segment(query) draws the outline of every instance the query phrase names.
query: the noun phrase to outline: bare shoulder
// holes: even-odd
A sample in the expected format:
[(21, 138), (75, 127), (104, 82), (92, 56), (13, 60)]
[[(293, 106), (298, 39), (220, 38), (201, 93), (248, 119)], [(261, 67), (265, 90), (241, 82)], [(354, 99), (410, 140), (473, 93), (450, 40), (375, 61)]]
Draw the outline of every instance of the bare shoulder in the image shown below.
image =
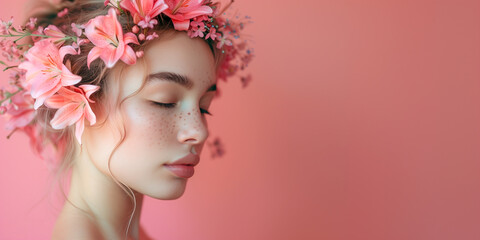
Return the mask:
[(101, 233), (98, 229), (95, 223), (87, 214), (83, 213), (78, 210), (74, 210), (68, 207), (64, 207), (57, 220), (54, 227), (52, 234), (52, 240), (60, 240), (67, 239), (76, 240), (85, 239), (100, 240), (104, 239)]

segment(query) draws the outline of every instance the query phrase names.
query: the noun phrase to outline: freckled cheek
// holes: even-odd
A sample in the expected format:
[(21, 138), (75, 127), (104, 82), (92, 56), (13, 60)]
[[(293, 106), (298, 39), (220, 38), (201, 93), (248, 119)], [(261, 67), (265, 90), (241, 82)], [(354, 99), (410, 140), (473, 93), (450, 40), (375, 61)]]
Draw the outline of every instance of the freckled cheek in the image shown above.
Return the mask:
[(175, 131), (178, 119), (176, 119), (179, 115), (165, 109), (158, 108), (154, 106), (145, 106), (139, 107), (137, 106), (128, 111), (128, 126), (126, 126), (129, 131), (129, 138), (133, 139), (141, 147), (148, 147), (163, 148), (172, 143), (176, 138)]

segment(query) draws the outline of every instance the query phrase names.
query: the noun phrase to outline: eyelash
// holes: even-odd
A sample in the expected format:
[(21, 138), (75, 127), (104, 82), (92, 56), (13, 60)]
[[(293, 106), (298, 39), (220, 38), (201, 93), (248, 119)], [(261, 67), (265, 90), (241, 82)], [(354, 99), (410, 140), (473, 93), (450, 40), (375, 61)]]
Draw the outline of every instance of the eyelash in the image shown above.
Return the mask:
[[(167, 108), (171, 108), (175, 107), (175, 103), (166, 103), (154, 102), (154, 104), (155, 104), (162, 107)], [(202, 114), (207, 113), (205, 114), (212, 115), (211, 113), (206, 110), (205, 110), (201, 108), (200, 109)]]

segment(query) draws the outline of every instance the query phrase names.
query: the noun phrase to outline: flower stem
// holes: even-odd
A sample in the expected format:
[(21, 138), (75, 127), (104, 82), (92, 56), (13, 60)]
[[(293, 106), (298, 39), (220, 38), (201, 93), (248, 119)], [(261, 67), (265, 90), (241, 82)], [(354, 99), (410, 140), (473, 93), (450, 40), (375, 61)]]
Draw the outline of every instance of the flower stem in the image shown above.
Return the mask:
[(24, 90), (23, 88), (19, 88), (16, 92), (9, 94), (9, 96), (7, 98), (0, 100), (0, 104), (1, 104), (15, 95)]
[(9, 66), (2, 70), (5, 71), (12, 68), (18, 67), (18, 65), (14, 66)]
[[(27, 32), (23, 33), (25, 34), (16, 34), (4, 35), (0, 35), (0, 37), (6, 38), (7, 37), (19, 37), (18, 39), (14, 40), (15, 43), (19, 40), (25, 37), (29, 36), (40, 37), (47, 38), (51, 38), (52, 36), (45, 35), (39, 34), (35, 34)], [(77, 37), (75, 36), (66, 36), (60, 40), (69, 40), (76, 41), (77, 39)]]
[(6, 138), (9, 139), (18, 128), (15, 128), (12, 132), (8, 134)]

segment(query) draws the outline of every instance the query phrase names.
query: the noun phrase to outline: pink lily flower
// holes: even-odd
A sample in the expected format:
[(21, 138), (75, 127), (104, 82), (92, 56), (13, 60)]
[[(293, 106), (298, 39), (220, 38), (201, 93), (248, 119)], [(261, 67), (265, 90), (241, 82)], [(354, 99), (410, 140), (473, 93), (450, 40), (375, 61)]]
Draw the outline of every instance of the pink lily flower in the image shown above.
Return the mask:
[(36, 99), (34, 106), (35, 110), (43, 104), (45, 100), (52, 96), (54, 94), (63, 86), (70, 86), (80, 82), (81, 77), (72, 73), (63, 63), (63, 60), (66, 54), (70, 54), (74, 55), (77, 53), (72, 46), (65, 46), (58, 49), (48, 38), (35, 43), (33, 47), (26, 53), (24, 55), (27, 60), (19, 64), (18, 68), (21, 69), (26, 70), (26, 85), (30, 92), (31, 96)]
[(59, 90), (57, 94), (46, 100), (45, 105), (50, 108), (58, 109), (50, 123), (54, 129), (62, 129), (68, 126), (75, 124), (75, 135), (77, 140), (81, 145), (81, 139), (84, 129), (85, 118), (90, 122), (90, 126), (96, 124), (96, 117), (89, 104), (95, 102), (90, 99), (91, 94), (98, 90), (101, 87), (94, 85), (82, 85), (78, 87), (71, 86), (67, 88), (63, 87)]
[(181, 31), (187, 31), (190, 25), (190, 19), (202, 15), (212, 15), (213, 11), (210, 6), (204, 5), (204, 0), (164, 0), (168, 7), (164, 12), (167, 16), (171, 18), (175, 29)]
[(125, 0), (120, 3), (120, 5), (122, 8), (130, 12), (133, 17), (134, 23), (137, 24), (143, 28), (153, 28), (153, 25), (159, 22), (154, 18), (169, 7), (164, 3), (164, 0)]
[(119, 59), (126, 63), (131, 65), (136, 63), (136, 56), (134, 50), (127, 44), (132, 43), (139, 44), (136, 35), (130, 32), (125, 34), (123, 34), (122, 28), (117, 19), (117, 15), (114, 9), (110, 8), (107, 16), (98, 16), (90, 20), (85, 26), (85, 31), (84, 33), (87, 37), (95, 46), (89, 53), (87, 57), (87, 65), (90, 69), (90, 63), (99, 57), (103, 60), (108, 68), (112, 68)]

